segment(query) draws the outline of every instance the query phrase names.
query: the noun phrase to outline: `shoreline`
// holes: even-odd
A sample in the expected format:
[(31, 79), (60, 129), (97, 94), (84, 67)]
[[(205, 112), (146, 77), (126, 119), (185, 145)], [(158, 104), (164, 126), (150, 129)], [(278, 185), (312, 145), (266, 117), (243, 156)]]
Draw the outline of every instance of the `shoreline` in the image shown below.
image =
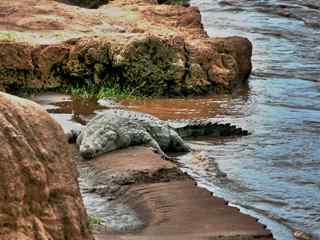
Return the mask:
[[(184, 35), (181, 42), (180, 36), (168, 37), (163, 38), (156, 35), (155, 40), (143, 37), (147, 29), (134, 26), (126, 26), (124, 39), (122, 34), (124, 25), (120, 23), (116, 38), (108, 36), (99, 39), (86, 36), (76, 40), (68, 40), (62, 43), (41, 43), (33, 45), (11, 41), (0, 42), (0, 47), (4, 52), (0, 59), (3, 64), (0, 64), (0, 89), (13, 85), (23, 86), (27, 83), (35, 87), (55, 86), (64, 84), (61, 78), (66, 77), (59, 72), (63, 67), (63, 73), (68, 72), (69, 76), (76, 76), (76, 80), (83, 80), (87, 76), (77, 67), (82, 67), (83, 63), (74, 61), (78, 58), (87, 57), (87, 55), (79, 55), (75, 52), (82, 50), (86, 51), (92, 48), (97, 51), (101, 51), (101, 46), (109, 51), (114, 48), (131, 49), (132, 45), (125, 45), (123, 41), (130, 40), (133, 44), (159, 43), (159, 51), (163, 50), (163, 45), (169, 44), (168, 52), (174, 49), (174, 54), (181, 54), (186, 56), (180, 58), (176, 58), (168, 64), (176, 66), (182, 59), (184, 69), (179, 74), (183, 76), (183, 80), (187, 83), (191, 78), (191, 88), (195, 87), (201, 92), (208, 84), (209, 76), (218, 81), (212, 81), (226, 88), (232, 88), (245, 80), (251, 71), (251, 43), (242, 38), (210, 39), (206, 36), (202, 36), (204, 32), (196, 33), (192, 32), (189, 36)], [(269, 231), (260, 230), (261, 224), (250, 221), (254, 218), (249, 217), (249, 223), (254, 229), (253, 233), (241, 229), (242, 225), (238, 222), (234, 223), (239, 225), (235, 235), (229, 236), (226, 231), (216, 232), (211, 237), (218, 238), (222, 237), (226, 239), (243, 238), (248, 239), (252, 238), (271, 239)], [(109, 56), (107, 62), (100, 62), (102, 55), (95, 55), (93, 67), (91, 62), (85, 64), (84, 68), (92, 67), (89, 76), (96, 82), (102, 82), (101, 75), (106, 74), (105, 69), (108, 64), (114, 66), (118, 63), (110, 61), (116, 59), (118, 62), (119, 51), (117, 54)], [(181, 187), (185, 188), (185, 194), (195, 190), (199, 194), (207, 190), (201, 191), (189, 182), (182, 186), (170, 179), (164, 182), (160, 181), (161, 184), (171, 185), (170, 182), (177, 184), (177, 189), (169, 190), (170, 194)], [(144, 15), (156, 25), (161, 23), (163, 13), (159, 6), (159, 12), (153, 10), (151, 15)], [(191, 29), (189, 23), (190, 19), (184, 19), (181, 24), (187, 23), (187, 27), (183, 26), (181, 31), (188, 29), (199, 31), (199, 18), (195, 27), (193, 27), (194, 19), (191, 19)], [(229, 217), (237, 215), (236, 210), (231, 211), (232, 207), (222, 207), (225, 203), (219, 202), (217, 197), (211, 197), (221, 204), (222, 208), (232, 212)], [(144, 202), (140, 208), (140, 215), (146, 215), (148, 202)], [(160, 184), (156, 182), (138, 182), (142, 187), (149, 188), (151, 184)], [(150, 13), (151, 6), (141, 5), (142, 13)], [(199, 200), (195, 197), (191, 210), (197, 212), (196, 205)], [(127, 5), (128, 1), (121, 1), (116, 7)], [(236, 48), (242, 44), (246, 45), (239, 52)], [(213, 60), (206, 55), (214, 55), (218, 59)], [(165, 192), (157, 192), (158, 196), (169, 194)], [(137, 187), (133, 187), (131, 191), (142, 191)], [(203, 70), (202, 65), (206, 63), (211, 62)], [(134, 194), (130, 193), (123, 196), (129, 198)], [(153, 234), (158, 233), (156, 229), (150, 229)], [(168, 17), (179, 18), (180, 14)], [(99, 235), (97, 239), (102, 239), (106, 236)], [(118, 33), (120, 36), (120, 45), (118, 45)], [(135, 235), (125, 236), (134, 239)], [(224, 221), (225, 227), (221, 229), (229, 229)], [(201, 238), (209, 236), (194, 235)], [(186, 73), (191, 73), (188, 80)], [(210, 201), (207, 196), (203, 201)], [(169, 26), (174, 30), (180, 28)], [(201, 82), (194, 81), (200, 77)], [(243, 213), (240, 218), (246, 218)], [(22, 61), (16, 61), (21, 58), (22, 52)], [(200, 17), (201, 30), (203, 30)], [(175, 76), (174, 80), (181, 78)], [(136, 35), (131, 39), (131, 34)], [(203, 53), (202, 48), (207, 48)], [(186, 235), (181, 235), (185, 240)], [(31, 41), (37, 38), (33, 36)], [(179, 92), (181, 88), (174, 91)], [(241, 66), (243, 60), (245, 64)], [(139, 74), (144, 71), (139, 70)], [(206, 57), (202, 58), (204, 53)]]
[[(213, 195), (208, 191), (197, 186), (196, 182), (177, 168), (175, 164), (163, 160), (149, 149), (141, 146), (124, 149), (106, 154), (83, 164), (90, 167), (93, 172), (90, 182), (95, 190), (90, 191), (102, 196), (108, 196), (110, 203), (117, 204), (121, 203), (133, 210), (143, 224), (138, 225), (136, 229), (132, 229), (128, 231), (113, 231), (107, 226), (108, 232), (95, 232), (96, 240), (113, 239), (217, 239), (272, 239), (272, 233), (254, 218), (242, 213), (236, 208), (228, 205), (226, 201)], [(77, 150), (73, 151), (77, 156)]]
[[(275, 237), (283, 237), (287, 239), (292, 239), (294, 233), (295, 235), (299, 234), (298, 239), (303, 239), (309, 235), (297, 229), (288, 228), (283, 222), (280, 222), (268, 215), (268, 213), (262, 213), (258, 211), (249, 207), (234, 204), (230, 204), (231, 206), (240, 209), (241, 213), (247, 214), (255, 218), (259, 219), (259, 222), (263, 224), (268, 226), (268, 229), (272, 230)], [(52, 112), (58, 114), (62, 111), (62, 113), (68, 113), (68, 111), (71, 111), (70, 104), (75, 108), (75, 114), (85, 114), (84, 119), (87, 114), (92, 115), (92, 112), (83, 111), (82, 107), (77, 105), (78, 103), (68, 103), (65, 109), (63, 104), (58, 103), (66, 101), (69, 97), (62, 95), (52, 94), (50, 95), (45, 95), (42, 97), (32, 99), (45, 105), (53, 107), (55, 102), (59, 104), (55, 105), (62, 109)], [(150, 183), (154, 182), (155, 180), (148, 176), (150, 174), (148, 169), (141, 174), (137, 173), (134, 174), (134, 178), (130, 180), (138, 184), (144, 183), (139, 179), (144, 179)], [(215, 189), (207, 188), (207, 191), (212, 193), (216, 197), (221, 198), (225, 198), (231, 203), (232, 203), (234, 199), (229, 198), (223, 195), (221, 191)], [(59, 117), (57, 119), (61, 120), (62, 125), (68, 129), (74, 125), (75, 128), (77, 126), (73, 124), (70, 125), (65, 122), (70, 117), (66, 116), (62, 118), (68, 118), (64, 120)], [(137, 105), (134, 109), (140, 111), (145, 111), (142, 109), (148, 108), (148, 105), (144, 106), (141, 110)], [(166, 175), (159, 181), (159, 173), (157, 178), (155, 177), (156, 180), (161, 182), (164, 181)], [(202, 188), (206, 188), (206, 184), (200, 182), (198, 183)], [(159, 103), (160, 102), (156, 101), (156, 108), (159, 111)], [(185, 168), (179, 165), (183, 171), (187, 171), (188, 166)], [(173, 176), (171, 180), (177, 179), (176, 178), (173, 170)], [(156, 114), (160, 115), (160, 116), (166, 118), (165, 115), (161, 116), (161, 111)], [(113, 199), (115, 198), (109, 195), (108, 199)], [(93, 106), (90, 106), (91, 111), (93, 111)], [(129, 161), (135, 158), (129, 157)], [(125, 149), (120, 152), (126, 153)], [(152, 154), (148, 156), (152, 159)], [(128, 164), (129, 168), (133, 165)], [(102, 110), (99, 107), (95, 106), (98, 109)], [(191, 172), (189, 176), (193, 177)], [(85, 166), (88, 162), (84, 162)], [(86, 102), (84, 106), (87, 106)], [(219, 169), (217, 173), (219, 175)], [(185, 160), (180, 159), (184, 162)], [(136, 152), (139, 154), (139, 151)], [(111, 174), (112, 172), (110, 168)], [(107, 165), (107, 159), (106, 162)], [(165, 180), (168, 181), (168, 179)], [(307, 238), (310, 239), (310, 237)]]

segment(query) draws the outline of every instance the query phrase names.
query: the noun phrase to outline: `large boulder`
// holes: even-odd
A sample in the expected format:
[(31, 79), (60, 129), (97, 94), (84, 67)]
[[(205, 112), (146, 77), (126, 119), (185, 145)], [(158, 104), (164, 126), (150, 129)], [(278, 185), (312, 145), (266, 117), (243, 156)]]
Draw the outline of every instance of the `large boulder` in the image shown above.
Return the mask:
[[(0, 32), (0, 86), (8, 92), (23, 88), (52, 88), (70, 86), (84, 86), (88, 85), (113, 87), (124, 90), (133, 94), (151, 96), (199, 95), (214, 91), (231, 91), (246, 82), (251, 71), (251, 63), (252, 45), (248, 39), (240, 37), (216, 38), (209, 38), (201, 22), (201, 15), (199, 9), (192, 7), (187, 7), (176, 5), (158, 4), (161, 0), (114, 0), (97, 9), (84, 9), (55, 1), (19, 0), (14, 1), (2, 0), (0, 6), (0, 25), (9, 31)], [(105, 2), (102, 0), (60, 0), (74, 3), (97, 2)]]
[(32, 102), (6, 94), (0, 92), (0, 179), (0, 240), (92, 240), (93, 238), (88, 227), (87, 215), (81, 197), (77, 180), (77, 171), (69, 150), (62, 128), (38, 105)]

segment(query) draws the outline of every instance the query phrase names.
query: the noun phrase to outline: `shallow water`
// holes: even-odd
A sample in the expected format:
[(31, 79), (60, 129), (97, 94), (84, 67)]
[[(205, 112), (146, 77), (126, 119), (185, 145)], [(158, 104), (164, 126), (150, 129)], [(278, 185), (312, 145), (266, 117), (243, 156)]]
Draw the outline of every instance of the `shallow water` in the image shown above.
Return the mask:
[[(233, 141), (203, 145), (201, 150), (210, 152), (219, 166), (220, 170), (227, 174), (228, 184), (214, 180), (206, 176), (199, 176), (200, 181), (207, 187), (229, 199), (236, 204), (257, 210), (293, 228), (301, 229), (320, 238), (320, 83), (320, 29), (307, 23), (314, 21), (320, 23), (320, 13), (318, 1), (240, 1), (230, 1), (192, 0), (192, 4), (200, 8), (205, 26), (210, 36), (219, 36), (240, 35), (248, 37), (254, 44), (253, 64), (254, 69), (250, 79), (248, 94), (248, 101), (243, 102), (235, 101), (231, 102), (227, 109), (246, 109), (242, 114), (229, 116), (235, 121), (246, 125), (253, 135)], [(284, 9), (292, 15), (285, 17), (279, 14)], [(276, 234), (277, 239), (285, 239), (289, 236)]]
[[(194, 158), (187, 155), (181, 159), (183, 168), (192, 175), (204, 187), (225, 198), (234, 204), (241, 207), (243, 211), (259, 217), (273, 232), (276, 239), (292, 239), (291, 229), (300, 229), (320, 239), (320, 68), (320, 28), (316, 27), (320, 17), (319, 3), (315, 1), (302, 1), (298, 0), (282, 1), (273, 0), (268, 1), (228, 0), (221, 1), (205, 0), (191, 0), (192, 4), (200, 8), (205, 26), (211, 36), (221, 36), (240, 35), (248, 37), (253, 43), (254, 47), (253, 61), (254, 69), (247, 89), (243, 89), (232, 95), (223, 95), (184, 99), (166, 99), (125, 101), (121, 103), (130, 109), (147, 112), (164, 119), (203, 118), (224, 119), (249, 130), (252, 134), (246, 137), (227, 139), (198, 139), (190, 142), (195, 152), (206, 157), (202, 158)], [(105, 109), (94, 101), (76, 101), (67, 96), (49, 95), (37, 96), (34, 100), (46, 106), (54, 117), (64, 126), (65, 130), (80, 126), (81, 119), (90, 117)]]

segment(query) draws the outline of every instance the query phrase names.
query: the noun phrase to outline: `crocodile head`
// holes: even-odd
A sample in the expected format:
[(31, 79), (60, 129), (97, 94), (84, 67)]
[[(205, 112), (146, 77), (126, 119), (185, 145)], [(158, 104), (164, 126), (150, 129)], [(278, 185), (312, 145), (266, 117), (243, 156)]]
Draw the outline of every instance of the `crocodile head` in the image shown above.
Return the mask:
[(83, 134), (87, 134), (85, 133), (81, 133), (78, 138), (77, 141), (78, 146), (79, 144), (80, 155), (85, 159), (91, 159), (102, 154), (109, 152), (118, 148), (117, 144), (116, 146), (116, 142), (117, 134), (113, 131), (105, 131), (102, 129), (97, 129), (96, 131), (88, 136), (86, 136), (86, 141), (82, 141), (83, 137)]

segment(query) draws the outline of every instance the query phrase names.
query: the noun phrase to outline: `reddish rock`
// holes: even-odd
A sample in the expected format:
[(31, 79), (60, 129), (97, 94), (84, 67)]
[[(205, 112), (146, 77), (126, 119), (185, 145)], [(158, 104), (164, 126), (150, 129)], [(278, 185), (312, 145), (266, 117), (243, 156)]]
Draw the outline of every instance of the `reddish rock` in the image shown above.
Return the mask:
[(77, 179), (77, 171), (66, 142), (62, 128), (43, 110), (35, 103), (5, 94), (0, 92), (0, 142), (1, 146), (0, 155), (0, 240), (89, 240), (93, 239), (88, 227), (87, 217), (80, 194)]
[[(252, 44), (245, 38), (238, 37), (222, 38), (209, 38), (202, 25), (200, 12), (198, 8), (173, 5), (159, 5), (157, 1), (147, 0), (115, 0), (95, 10), (89, 10), (53, 1), (46, 0), (10, 1), (0, 2), (0, 10), (4, 8), (4, 14), (0, 15), (0, 46), (0, 86), (8, 89), (21, 86), (50, 88), (68, 84), (105, 84), (134, 90), (136, 94), (149, 95), (176, 95), (199, 94), (222, 88), (232, 90), (247, 79), (251, 71), (251, 64)], [(3, 28), (10, 33), (3, 36), (8, 38), (1, 40)], [(26, 11), (22, 11), (24, 4), (28, 5)]]
[(233, 36), (235, 37), (219, 38), (212, 39), (213, 45), (217, 48), (220, 53), (228, 54), (232, 56), (235, 60), (236, 61), (239, 72), (238, 73), (238, 78), (239, 82), (246, 80), (249, 76), (251, 72), (252, 68), (252, 64), (251, 60), (252, 54), (252, 45), (250, 41), (246, 38), (240, 37)]

